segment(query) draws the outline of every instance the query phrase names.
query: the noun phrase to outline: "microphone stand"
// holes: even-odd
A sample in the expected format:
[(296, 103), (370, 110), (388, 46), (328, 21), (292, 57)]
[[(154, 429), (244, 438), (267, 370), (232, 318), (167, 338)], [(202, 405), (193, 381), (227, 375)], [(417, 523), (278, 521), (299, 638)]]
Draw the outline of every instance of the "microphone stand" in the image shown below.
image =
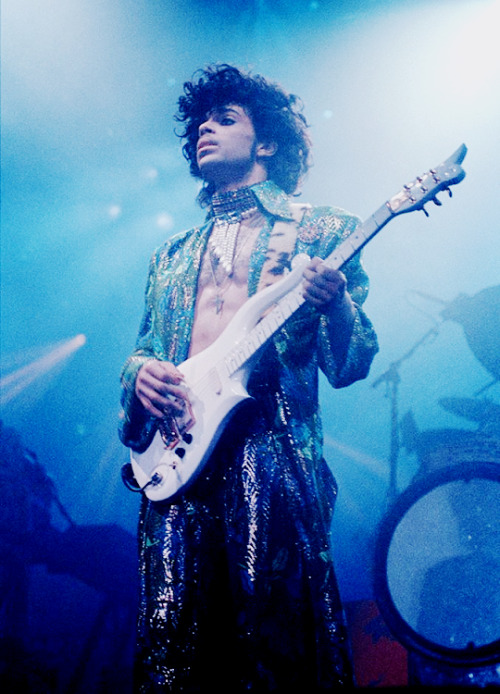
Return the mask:
[(387, 495), (387, 502), (390, 507), (398, 495), (398, 466), (400, 446), (399, 427), (399, 386), (401, 379), (399, 372), (399, 368), (402, 363), (410, 358), (418, 348), (424, 344), (431, 337), (437, 335), (439, 331), (437, 327), (433, 327), (428, 331), (399, 359), (391, 363), (388, 369), (383, 373), (373, 382), (372, 387), (375, 388), (382, 383), (387, 383), (386, 397), (390, 397), (391, 402), (390, 433), (389, 480), (389, 485)]

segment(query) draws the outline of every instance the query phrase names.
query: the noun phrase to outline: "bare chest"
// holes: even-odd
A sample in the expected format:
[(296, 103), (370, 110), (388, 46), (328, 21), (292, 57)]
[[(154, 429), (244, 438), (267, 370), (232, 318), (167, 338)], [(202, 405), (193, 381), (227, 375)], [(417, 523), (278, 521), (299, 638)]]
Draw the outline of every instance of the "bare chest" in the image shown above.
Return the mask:
[(214, 254), (209, 243), (203, 258), (198, 281), (195, 313), (190, 350), (190, 356), (196, 354), (209, 346), (225, 329), (236, 312), (248, 298), (248, 276), (251, 256), (263, 223), (261, 219), (259, 224), (241, 225), (235, 247), (232, 272), (228, 273), (221, 263)]

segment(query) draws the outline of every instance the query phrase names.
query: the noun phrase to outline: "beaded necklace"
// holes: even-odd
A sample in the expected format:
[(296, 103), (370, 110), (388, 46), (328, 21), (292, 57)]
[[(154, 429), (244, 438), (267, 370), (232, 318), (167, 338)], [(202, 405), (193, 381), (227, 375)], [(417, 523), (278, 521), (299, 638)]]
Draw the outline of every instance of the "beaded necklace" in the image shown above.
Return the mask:
[(224, 269), (230, 278), (233, 272), (235, 252), (240, 225), (242, 220), (251, 216), (257, 209), (256, 197), (249, 187), (214, 195), (212, 199), (212, 212), (214, 219), (214, 226), (209, 241), (211, 250), (216, 259)]

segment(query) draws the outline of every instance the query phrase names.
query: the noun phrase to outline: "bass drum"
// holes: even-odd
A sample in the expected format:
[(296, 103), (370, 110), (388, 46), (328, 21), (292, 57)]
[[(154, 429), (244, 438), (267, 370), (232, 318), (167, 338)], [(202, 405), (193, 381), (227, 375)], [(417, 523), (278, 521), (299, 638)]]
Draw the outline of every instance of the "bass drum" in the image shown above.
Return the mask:
[(498, 663), (500, 659), (500, 463), (486, 462), (465, 462), (435, 470), (412, 484), (402, 493), (381, 522), (376, 545), (375, 570), (375, 589), (380, 611), (391, 631), (409, 651), (449, 665), (477, 667)]

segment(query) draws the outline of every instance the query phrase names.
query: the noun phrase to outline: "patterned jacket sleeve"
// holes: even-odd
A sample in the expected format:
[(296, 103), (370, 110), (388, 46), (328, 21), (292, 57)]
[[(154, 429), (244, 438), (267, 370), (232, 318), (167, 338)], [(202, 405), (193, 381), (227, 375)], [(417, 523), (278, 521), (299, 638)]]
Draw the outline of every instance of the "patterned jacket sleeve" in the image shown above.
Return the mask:
[[(362, 306), (368, 294), (369, 282), (358, 253), (341, 268), (347, 279), (347, 288), (355, 305), (356, 313), (346, 356), (341, 362), (332, 347), (328, 317), (321, 315), (319, 320), (318, 343), (318, 364), (334, 388), (341, 388), (366, 377), (378, 348), (377, 338), (371, 322), (363, 311)], [(317, 254), (324, 258), (328, 256), (340, 242), (353, 232), (360, 223), (360, 219), (336, 208), (316, 208), (313, 212), (312, 224), (319, 224), (321, 232), (319, 244), (316, 250)]]
[(121, 400), (122, 410), (120, 414), (119, 435), (123, 444), (136, 450), (144, 450), (149, 444), (156, 428), (155, 418), (146, 413), (135, 393), (135, 383), (138, 371), (148, 360), (161, 358), (155, 349), (153, 330), (153, 300), (155, 285), (157, 254), (152, 257), (150, 264), (145, 294), (145, 305), (135, 349), (125, 363), (120, 376), (121, 384)]

